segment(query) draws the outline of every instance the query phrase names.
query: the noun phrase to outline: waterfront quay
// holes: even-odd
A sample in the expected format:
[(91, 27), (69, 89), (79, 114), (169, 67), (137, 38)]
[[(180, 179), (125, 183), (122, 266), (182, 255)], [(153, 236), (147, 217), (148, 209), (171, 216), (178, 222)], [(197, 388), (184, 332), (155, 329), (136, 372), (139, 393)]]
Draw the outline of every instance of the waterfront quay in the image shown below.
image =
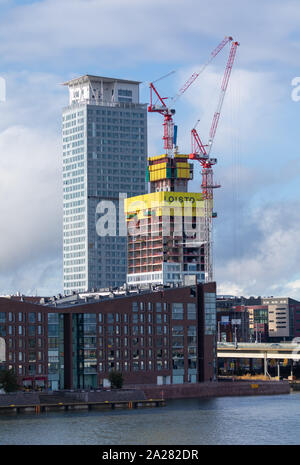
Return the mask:
[(165, 401), (162, 399), (148, 399), (150, 400), (130, 401), (115, 401), (93, 402), (64, 402), (52, 403), (20, 405), (11, 404), (6, 406), (0, 405), (0, 413), (5, 413), (12, 412), (19, 413), (27, 411), (33, 411), (38, 414), (44, 412), (55, 410), (62, 410), (66, 411), (71, 410), (88, 409), (86, 410), (99, 409), (110, 409), (123, 408), (134, 409), (142, 407), (161, 407), (165, 405)]
[(98, 409), (111, 409), (122, 408), (133, 409), (143, 407), (160, 407), (165, 405), (164, 399), (160, 398), (147, 398), (143, 390), (137, 389), (122, 389), (118, 390), (86, 391), (81, 390), (75, 391), (39, 392), (19, 392), (8, 394), (2, 394), (0, 397), (0, 413), (6, 413), (10, 411), (18, 413), (26, 411), (34, 411), (38, 413), (56, 410), (74, 410), (83, 409), (87, 410)]
[(40, 393), (34, 392), (20, 392), (9, 394), (2, 394), (0, 397), (0, 414), (11, 412), (19, 413), (29, 411), (40, 413), (55, 410), (61, 410), (63, 411), (85, 409), (86, 410), (99, 409), (104, 410), (121, 408), (130, 409), (134, 409), (146, 407), (162, 407), (166, 405), (167, 401), (178, 399), (213, 398), (217, 397), (240, 396), (281, 395), (290, 393), (290, 386), (288, 381), (257, 381), (253, 382), (243, 381), (218, 381), (205, 383), (157, 386), (149, 385), (143, 385), (139, 388), (125, 388), (117, 390), (89, 391), (70, 391), (44, 392)]

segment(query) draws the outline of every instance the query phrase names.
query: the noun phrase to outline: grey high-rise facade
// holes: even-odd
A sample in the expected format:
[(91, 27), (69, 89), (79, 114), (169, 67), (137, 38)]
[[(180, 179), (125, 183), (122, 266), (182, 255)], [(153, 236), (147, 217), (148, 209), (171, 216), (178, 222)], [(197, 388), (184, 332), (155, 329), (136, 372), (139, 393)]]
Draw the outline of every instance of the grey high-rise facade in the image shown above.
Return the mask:
[[(147, 105), (139, 103), (139, 82), (86, 75), (64, 83), (69, 89), (69, 104), (63, 111), (63, 268), (64, 292), (67, 294), (106, 287), (116, 287), (126, 283), (127, 259), (127, 247), (126, 228), (119, 227), (119, 210), (122, 216), (124, 194), (130, 197), (146, 193), (147, 139)], [(105, 203), (113, 202), (116, 213), (116, 235), (109, 230), (107, 235), (97, 229), (97, 224), (106, 212)]]

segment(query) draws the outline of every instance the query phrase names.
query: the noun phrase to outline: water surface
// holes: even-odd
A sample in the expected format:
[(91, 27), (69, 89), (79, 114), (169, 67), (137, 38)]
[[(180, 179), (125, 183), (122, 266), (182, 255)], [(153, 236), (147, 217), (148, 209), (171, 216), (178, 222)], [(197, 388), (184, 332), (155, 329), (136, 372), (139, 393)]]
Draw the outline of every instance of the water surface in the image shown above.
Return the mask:
[(300, 393), (293, 393), (289, 395), (267, 396), (229, 397), (206, 399), (192, 399), (167, 401), (167, 407), (130, 410), (101, 411), (45, 412), (38, 415), (34, 413), (27, 413), (0, 415), (0, 445), (138, 445), (233, 445), (276, 444), (293, 445), (300, 444)]

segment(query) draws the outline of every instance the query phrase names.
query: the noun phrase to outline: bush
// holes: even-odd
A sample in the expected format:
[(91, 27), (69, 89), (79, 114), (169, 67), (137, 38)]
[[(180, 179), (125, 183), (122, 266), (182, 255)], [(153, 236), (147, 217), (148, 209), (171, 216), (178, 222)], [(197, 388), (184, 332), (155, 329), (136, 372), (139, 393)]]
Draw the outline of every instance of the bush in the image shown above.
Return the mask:
[(20, 387), (18, 383), (17, 377), (14, 371), (12, 370), (1, 370), (0, 373), (0, 388), (4, 389), (6, 393), (18, 391)]
[(110, 372), (108, 378), (111, 384), (111, 386), (112, 388), (121, 389), (123, 385), (123, 376), (121, 372), (115, 370)]

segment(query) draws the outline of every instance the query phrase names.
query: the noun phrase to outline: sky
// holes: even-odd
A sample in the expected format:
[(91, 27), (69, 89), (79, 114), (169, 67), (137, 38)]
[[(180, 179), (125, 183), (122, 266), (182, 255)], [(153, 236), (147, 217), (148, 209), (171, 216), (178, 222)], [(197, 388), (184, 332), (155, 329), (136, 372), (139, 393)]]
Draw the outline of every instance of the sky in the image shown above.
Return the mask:
[[(218, 294), (300, 297), (300, 134), (299, 130), (300, 98), (300, 6), (297, 0), (208, 1), (196, 0), (0, 0), (0, 286), (0, 294), (21, 292), (30, 295), (55, 295), (62, 291), (62, 161), (61, 122), (62, 108), (68, 104), (68, 91), (61, 83), (84, 74), (100, 75), (141, 81), (141, 102), (149, 103), (149, 83), (173, 71), (168, 77), (157, 82), (157, 88), (162, 96), (173, 97), (188, 78), (206, 62), (211, 52), (225, 36), (230, 35), (240, 43), (223, 106), (220, 120), (211, 155), (219, 160), (213, 172), (221, 188), (215, 190), (215, 206), (218, 216), (214, 221), (214, 273)], [(221, 82), (229, 50), (227, 46), (211, 63), (176, 103), (175, 123), (178, 127), (178, 143), (181, 154), (191, 152), (190, 131), (198, 120), (197, 130), (205, 143), (208, 139), (209, 129), (219, 96)], [(159, 114), (148, 114), (148, 155), (162, 153), (162, 119)], [(195, 165), (195, 176), (190, 191), (200, 191), (200, 167)], [(5, 102), (3, 97), (5, 81)]]

